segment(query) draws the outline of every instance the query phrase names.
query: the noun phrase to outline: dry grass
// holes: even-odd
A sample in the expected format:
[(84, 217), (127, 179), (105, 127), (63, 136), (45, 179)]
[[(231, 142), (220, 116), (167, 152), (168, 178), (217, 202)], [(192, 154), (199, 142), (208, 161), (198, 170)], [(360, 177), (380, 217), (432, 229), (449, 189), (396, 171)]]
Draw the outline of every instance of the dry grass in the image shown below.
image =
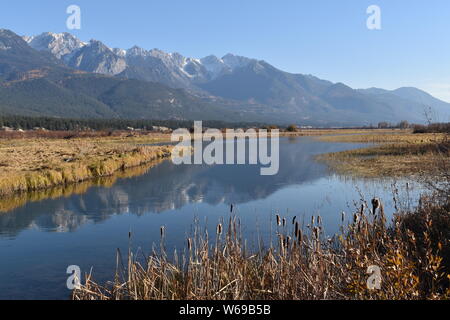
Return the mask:
[(414, 134), (412, 130), (387, 129), (385, 130), (376, 130), (357, 132), (346, 134), (339, 132), (330, 135), (317, 137), (317, 140), (327, 142), (361, 143), (409, 143), (413, 144), (422, 143), (426, 143), (434, 141), (438, 138), (443, 136), (443, 134)]
[(4, 196), (19, 192), (26, 192), (40, 190), (56, 186), (79, 182), (95, 178), (109, 176), (118, 171), (140, 165), (169, 156), (171, 151), (171, 147), (139, 146), (137, 144), (155, 142), (154, 138), (144, 137), (123, 137), (114, 137), (62, 139), (28, 139), (0, 140), (0, 195)]
[(284, 131), (280, 133), (280, 136), (317, 136), (324, 139), (328, 138), (333, 139), (332, 137), (337, 136), (365, 135), (375, 134), (378, 135), (397, 133), (402, 132), (401, 130), (391, 129), (300, 129), (295, 132), (290, 132)]
[[(314, 217), (306, 230), (302, 231), (297, 220), (289, 221), (277, 215), (276, 224), (278, 239), (277, 245), (254, 251), (248, 249), (240, 231), (240, 221), (235, 218), (229, 218), (226, 229), (223, 222), (218, 225), (215, 237), (211, 237), (198, 227), (192, 237), (187, 239), (185, 253), (181, 255), (176, 253), (170, 260), (164, 249), (165, 228), (161, 228), (161, 251), (142, 258), (129, 253), (127, 265), (121, 265), (120, 252), (118, 256), (118, 267), (115, 279), (110, 283), (100, 285), (94, 282), (91, 275), (87, 275), (86, 284), (74, 292), (73, 299), (78, 300), (251, 300), (378, 299), (446, 299), (450, 298), (449, 283), (449, 245), (450, 233), (449, 204), (423, 199), (422, 204), (415, 212), (398, 213), (391, 227), (387, 227), (382, 205), (375, 198), (372, 206), (364, 205), (354, 214), (353, 223), (341, 229), (341, 233), (332, 238), (324, 237), (321, 217)], [(381, 290), (369, 290), (367, 268), (374, 265), (381, 269)]]
[(56, 199), (62, 197), (67, 197), (74, 194), (83, 194), (87, 192), (89, 188), (94, 186), (111, 187), (120, 179), (125, 179), (142, 175), (146, 173), (150, 169), (159, 163), (165, 160), (162, 159), (153, 161), (141, 166), (130, 168), (126, 170), (121, 170), (110, 176), (95, 178), (83, 182), (64, 185), (60, 185), (55, 187), (34, 191), (17, 193), (0, 197), (0, 214), (5, 213), (20, 207), (29, 202), (36, 202), (48, 199)]
[(104, 130), (96, 131), (91, 130), (89, 131), (48, 131), (44, 130), (22, 131), (0, 131), (0, 140), (38, 139), (68, 139), (91, 138), (126, 138), (135, 137), (150, 140), (167, 140), (169, 135), (162, 133), (143, 131), (122, 131), (118, 130), (108, 131)]
[(361, 177), (381, 177), (385, 176), (394, 177), (416, 176), (435, 175), (437, 167), (436, 162), (442, 162), (450, 163), (449, 143), (447, 134), (414, 134), (408, 131), (403, 131), (395, 133), (335, 136), (318, 137), (319, 141), (338, 142), (369, 143), (375, 145), (370, 147), (366, 148), (322, 155), (318, 156), (317, 159), (325, 162), (338, 173)]

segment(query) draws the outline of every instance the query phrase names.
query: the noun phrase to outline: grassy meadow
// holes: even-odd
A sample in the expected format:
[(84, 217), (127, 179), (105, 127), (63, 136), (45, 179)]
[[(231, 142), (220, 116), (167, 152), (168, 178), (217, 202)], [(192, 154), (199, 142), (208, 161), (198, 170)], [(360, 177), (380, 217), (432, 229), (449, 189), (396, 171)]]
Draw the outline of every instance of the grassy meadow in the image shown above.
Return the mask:
[(172, 148), (165, 146), (142, 146), (142, 144), (165, 141), (161, 135), (137, 136), (132, 135), (81, 137), (68, 135), (64, 137), (30, 137), (7, 139), (0, 139), (0, 195), (3, 197), (17, 193), (37, 191), (52, 187), (65, 185), (102, 177), (108, 176), (125, 169), (138, 166), (170, 156)]

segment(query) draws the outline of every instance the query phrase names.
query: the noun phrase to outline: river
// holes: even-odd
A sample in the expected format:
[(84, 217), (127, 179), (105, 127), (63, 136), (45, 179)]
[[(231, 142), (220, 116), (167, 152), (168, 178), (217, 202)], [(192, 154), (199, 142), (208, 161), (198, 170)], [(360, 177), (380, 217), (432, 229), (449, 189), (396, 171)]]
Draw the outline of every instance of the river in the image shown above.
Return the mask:
[[(269, 244), (273, 236), (274, 215), (279, 214), (289, 220), (295, 216), (307, 226), (313, 215), (321, 215), (326, 234), (332, 235), (339, 230), (343, 210), (350, 218), (362, 196), (369, 201), (374, 197), (380, 197), (384, 203), (388, 214), (393, 215), (392, 180), (361, 180), (334, 174), (323, 164), (315, 161), (314, 157), (319, 154), (364, 147), (360, 144), (322, 142), (309, 138), (282, 138), (280, 142), (280, 170), (277, 176), (260, 176), (260, 167), (251, 165), (229, 166), (186, 165), (176, 166), (169, 159), (135, 177), (119, 178), (109, 185), (92, 185), (72, 194), (54, 195), (50, 198), (33, 200), (19, 204), (7, 212), (0, 213), (0, 299), (68, 299), (71, 293), (66, 286), (66, 270), (69, 265), (79, 265), (83, 273), (92, 271), (96, 280), (102, 281), (112, 279), (114, 274), (117, 248), (125, 252), (131, 247), (135, 252), (139, 247), (145, 252), (150, 252), (152, 245), (160, 242), (160, 227), (165, 226), (167, 252), (183, 251), (186, 237), (191, 232), (195, 218), (213, 234), (219, 219), (230, 215), (230, 206), (234, 206), (234, 214), (241, 219), (243, 235), (252, 243), (259, 239)], [(414, 190), (407, 190), (404, 182), (397, 182), (406, 205)], [(132, 235), (130, 245), (129, 231)]]

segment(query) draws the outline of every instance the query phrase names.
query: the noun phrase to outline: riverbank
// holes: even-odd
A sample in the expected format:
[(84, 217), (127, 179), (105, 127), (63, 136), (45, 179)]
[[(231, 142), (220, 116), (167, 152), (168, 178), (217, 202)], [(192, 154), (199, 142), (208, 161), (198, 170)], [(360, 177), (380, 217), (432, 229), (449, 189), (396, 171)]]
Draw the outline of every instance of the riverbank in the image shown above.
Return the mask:
[(393, 131), (390, 133), (374, 133), (347, 135), (339, 135), (318, 137), (318, 141), (334, 142), (357, 143), (367, 143), (372, 145), (370, 147), (342, 152), (319, 155), (317, 159), (325, 163), (336, 172), (342, 174), (365, 178), (388, 177), (400, 177), (435, 176), (441, 174), (443, 169), (450, 167), (450, 153), (448, 135), (444, 134), (435, 134), (431, 133), (423, 134), (415, 134), (411, 131)]
[(29, 192), (47, 189), (52, 187), (76, 183), (102, 177), (110, 176), (119, 171), (169, 157), (171, 153), (171, 147), (165, 146), (143, 146), (143, 144), (150, 144), (165, 141), (161, 136), (124, 136), (113, 137), (68, 138), (64, 139), (59, 138), (53, 139), (48, 138), (0, 140), (0, 195), (5, 196), (22, 192)]

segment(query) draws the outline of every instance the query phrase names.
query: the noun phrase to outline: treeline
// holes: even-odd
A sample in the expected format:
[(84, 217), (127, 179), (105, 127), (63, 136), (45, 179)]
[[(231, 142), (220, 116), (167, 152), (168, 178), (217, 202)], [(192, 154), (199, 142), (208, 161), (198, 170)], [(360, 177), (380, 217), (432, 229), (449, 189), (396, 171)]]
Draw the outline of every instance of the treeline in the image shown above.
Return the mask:
[(389, 122), (382, 122), (378, 123), (378, 129), (408, 129), (412, 127), (414, 125), (411, 125), (408, 121), (404, 120), (396, 124), (393, 124)]
[(450, 133), (450, 123), (432, 123), (427, 125), (417, 124), (411, 124), (407, 121), (402, 121), (397, 124), (392, 124), (388, 122), (380, 122), (378, 125), (378, 129), (413, 129), (415, 133)]
[[(7, 127), (16, 130), (26, 130), (43, 129), (51, 131), (80, 131), (93, 130), (97, 131), (118, 130), (129, 130), (130, 128), (144, 130), (151, 130), (153, 126), (162, 127), (166, 127), (170, 129), (185, 128), (189, 128), (193, 127), (193, 121), (183, 120), (136, 120), (114, 119), (67, 119), (48, 117), (3, 116), (0, 115), (0, 128)], [(220, 121), (203, 121), (203, 126), (213, 128), (240, 128), (259, 127), (263, 124), (253, 123), (231, 123)]]
[(450, 135), (450, 123), (432, 123), (434, 124), (424, 125), (414, 125), (414, 133), (449, 133)]

